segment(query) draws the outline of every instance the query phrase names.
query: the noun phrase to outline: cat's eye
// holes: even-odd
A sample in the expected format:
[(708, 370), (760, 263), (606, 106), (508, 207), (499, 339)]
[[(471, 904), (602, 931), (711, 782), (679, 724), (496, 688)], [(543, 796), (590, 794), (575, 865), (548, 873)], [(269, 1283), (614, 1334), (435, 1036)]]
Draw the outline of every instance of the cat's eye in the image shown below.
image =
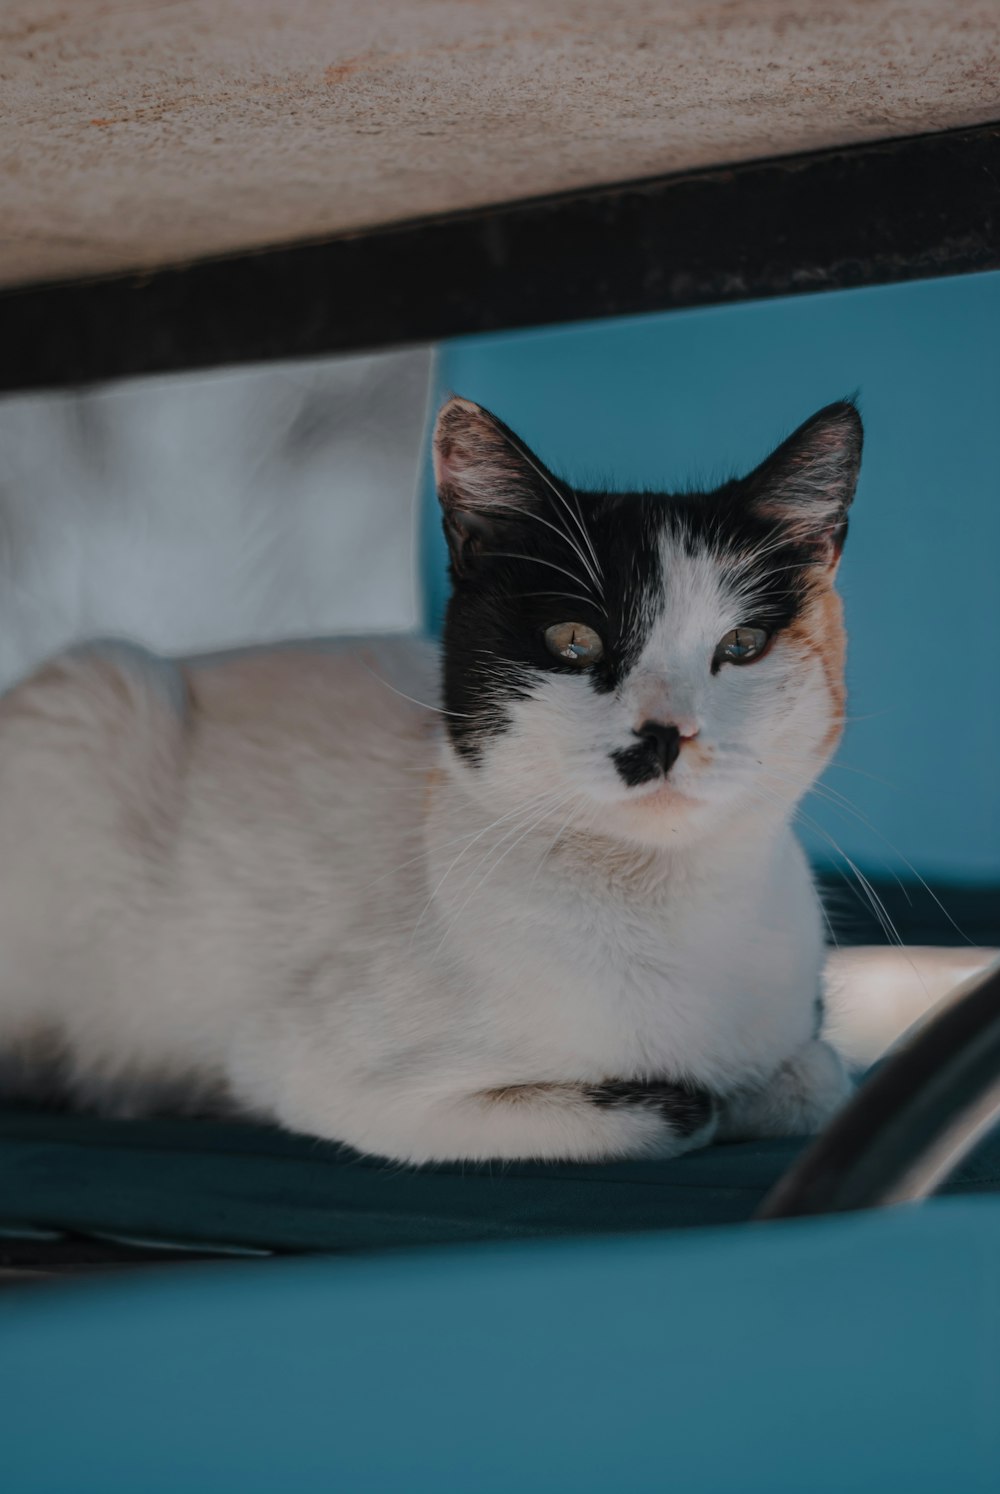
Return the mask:
[(572, 622), (553, 624), (544, 631), (545, 644), (554, 656), (569, 664), (582, 668), (599, 661), (604, 653), (603, 641), (596, 631), (584, 624)]
[(738, 627), (729, 631), (720, 641), (715, 651), (714, 662), (717, 666), (724, 662), (739, 664), (750, 663), (761, 657), (766, 650), (770, 640), (770, 635), (765, 629), (753, 627)]

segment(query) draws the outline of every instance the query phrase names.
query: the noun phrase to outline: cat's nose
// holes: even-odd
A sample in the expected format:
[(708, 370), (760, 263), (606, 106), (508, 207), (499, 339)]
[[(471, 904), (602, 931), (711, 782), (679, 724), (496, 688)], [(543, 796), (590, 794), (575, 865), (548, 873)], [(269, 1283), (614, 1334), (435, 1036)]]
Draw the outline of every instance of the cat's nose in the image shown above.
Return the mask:
[(648, 750), (654, 755), (663, 773), (667, 774), (679, 756), (682, 738), (679, 728), (673, 724), (667, 724), (652, 720), (646, 720), (634, 734), (647, 745)]

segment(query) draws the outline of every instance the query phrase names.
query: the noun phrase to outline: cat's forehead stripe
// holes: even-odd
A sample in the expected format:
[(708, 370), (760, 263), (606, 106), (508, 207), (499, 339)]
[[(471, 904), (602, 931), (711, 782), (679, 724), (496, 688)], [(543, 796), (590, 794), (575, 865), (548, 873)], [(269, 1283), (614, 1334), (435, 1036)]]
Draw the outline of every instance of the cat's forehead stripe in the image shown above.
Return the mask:
[(608, 607), (617, 626), (615, 646), (619, 671), (633, 667), (655, 631), (665, 628), (675, 635), (707, 625), (734, 626), (756, 619), (778, 627), (787, 625), (798, 612), (802, 601), (798, 559), (788, 547), (776, 548), (773, 534), (751, 524), (735, 524), (708, 499), (700, 500), (630, 496), (615, 500), (599, 499), (589, 515), (584, 494), (583, 509), (599, 543), (606, 578)]

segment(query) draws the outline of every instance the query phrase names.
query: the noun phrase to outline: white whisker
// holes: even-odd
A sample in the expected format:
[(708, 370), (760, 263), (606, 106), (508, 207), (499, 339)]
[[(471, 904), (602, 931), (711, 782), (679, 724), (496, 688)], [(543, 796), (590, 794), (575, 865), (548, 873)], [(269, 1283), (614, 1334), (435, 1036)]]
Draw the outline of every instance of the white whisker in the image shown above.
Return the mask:
[(446, 716), (459, 717), (465, 719), (474, 719), (473, 713), (463, 713), (451, 711), (419, 700), (400, 690), (382, 677), (362, 658), (361, 662), (371, 675), (380, 683), (399, 697), (421, 708)]
[(549, 475), (542, 468), (527, 449), (511, 439), (506, 433), (498, 428), (508, 443), (528, 464), (556, 497), (576, 524), (582, 539), (590, 553), (592, 561), (598, 575), (603, 577), (603, 571), (582, 517), (578, 500), (576, 500), (577, 510), (575, 515), (560, 489)]
[(569, 570), (543, 558), (514, 552), (506, 552), (491, 550), (489, 553), (492, 558), (510, 558), (544, 566), (557, 571), (566, 576), (576, 584), (588, 590), (588, 582)]
[[(516, 817), (519, 823), (523, 823), (523, 819), (534, 813), (537, 808), (543, 805), (548, 795), (540, 795), (524, 804), (519, 805), (498, 818), (470, 838), (448, 866), (430, 893), (411, 933), (411, 944), (426, 914), (432, 906), (450, 874), (473, 845), (491, 830), (512, 817)], [(515, 825), (513, 834), (519, 826)]]
[(582, 564), (594, 586), (600, 593), (601, 583), (586, 555), (567, 533), (538, 514), (529, 511), (525, 516), (530, 518), (546, 527), (569, 545)]
[(449, 934), (472, 899), (496, 870), (501, 861), (551, 814), (563, 806), (575, 791), (552, 796), (552, 802), (546, 805), (536, 814), (532, 811), (527, 817), (531, 821), (521, 834), (516, 834), (524, 824), (523, 818), (489, 848), (477, 865), (472, 875), (476, 875), (502, 845), (516, 835), (517, 839), (497, 858), (482, 877), (477, 881), (444, 928), (437, 950), (442, 948)]
[[(593, 599), (577, 593), (567, 593), (559, 591), (535, 591), (537, 592), (520, 593), (520, 596), (525, 598), (546, 597), (562, 598), (571, 601), (580, 601), (585, 603), (589, 606), (595, 606)], [(608, 615), (606, 609), (599, 607), (599, 609), (606, 618)]]
[[(913, 864), (889, 838), (843, 794), (828, 785), (816, 783), (809, 790), (826, 799), (833, 809), (843, 814), (850, 813), (884, 844), (898, 858), (926, 892), (958, 935), (972, 947), (978, 947), (961, 928)], [(897, 874), (889, 867), (890, 873), (908, 899), (909, 895)]]

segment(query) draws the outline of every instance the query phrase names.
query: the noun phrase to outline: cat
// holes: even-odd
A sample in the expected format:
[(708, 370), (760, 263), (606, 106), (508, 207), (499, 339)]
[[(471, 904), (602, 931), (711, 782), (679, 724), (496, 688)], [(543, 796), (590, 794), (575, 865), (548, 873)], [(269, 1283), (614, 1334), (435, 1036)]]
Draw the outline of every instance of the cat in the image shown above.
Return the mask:
[(670, 1157), (717, 1139), (812, 1132), (823, 1125), (850, 1091), (842, 1060), (821, 1037), (822, 910), (789, 821), (838, 742), (844, 716), (844, 629), (835, 580), (861, 460), (862, 421), (849, 401), (821, 409), (748, 476), (704, 494), (587, 493), (560, 481), (498, 417), (455, 396), (438, 412), (432, 450), (453, 581), (440, 651), (418, 637), (290, 646), (174, 662), (121, 643), (91, 644), (57, 656), (0, 701), (0, 1044), (7, 1084), (123, 1116), (161, 1108), (226, 1109), (402, 1162)]

